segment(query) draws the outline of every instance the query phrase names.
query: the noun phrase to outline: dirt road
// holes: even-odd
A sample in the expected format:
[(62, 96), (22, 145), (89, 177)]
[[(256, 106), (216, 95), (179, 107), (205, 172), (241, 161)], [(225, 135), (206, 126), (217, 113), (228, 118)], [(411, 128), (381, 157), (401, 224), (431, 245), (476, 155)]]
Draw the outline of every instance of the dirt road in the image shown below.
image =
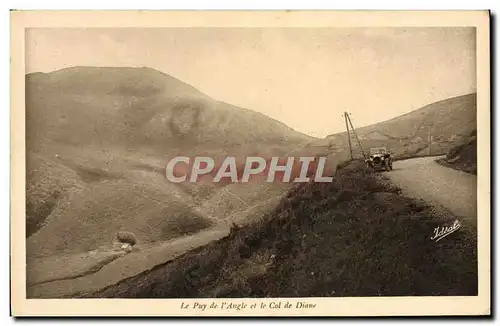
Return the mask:
[(396, 184), (403, 189), (403, 193), (408, 196), (420, 198), (432, 204), (437, 204), (443, 206), (455, 215), (463, 220), (475, 225), (477, 221), (476, 198), (477, 189), (476, 182), (476, 176), (467, 173), (443, 166), (434, 161), (441, 157), (425, 157), (393, 162), (393, 171), (385, 174)]
[[(49, 278), (46, 274), (53, 274), (51, 271), (55, 266), (48, 267), (44, 274), (41, 267), (37, 269), (38, 273), (36, 280), (44, 280), (45, 282), (28, 286), (27, 292), (28, 298), (58, 298), (75, 294), (80, 293), (99, 290), (116, 283), (124, 279), (135, 275), (152, 268), (157, 265), (173, 259), (192, 249), (202, 246), (226, 236), (229, 232), (229, 228), (222, 226), (221, 227), (200, 232), (195, 235), (188, 236), (166, 242), (164, 244), (155, 246), (142, 251), (130, 253), (119, 258), (115, 259), (101, 267), (97, 272), (79, 277), (80, 271), (83, 267), (76, 271), (66, 271), (65, 277), (61, 277), (62, 272), (58, 273), (60, 279), (48, 282)], [(69, 277), (74, 274), (76, 277)]]

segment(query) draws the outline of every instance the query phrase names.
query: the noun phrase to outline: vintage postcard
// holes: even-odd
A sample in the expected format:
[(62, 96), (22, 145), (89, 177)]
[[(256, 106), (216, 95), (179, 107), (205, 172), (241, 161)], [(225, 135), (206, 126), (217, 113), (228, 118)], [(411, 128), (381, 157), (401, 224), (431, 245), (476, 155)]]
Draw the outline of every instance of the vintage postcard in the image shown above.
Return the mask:
[(11, 11), (11, 125), (12, 153), (11, 228), (12, 316), (481, 316), (490, 315), (490, 19), (489, 11)]

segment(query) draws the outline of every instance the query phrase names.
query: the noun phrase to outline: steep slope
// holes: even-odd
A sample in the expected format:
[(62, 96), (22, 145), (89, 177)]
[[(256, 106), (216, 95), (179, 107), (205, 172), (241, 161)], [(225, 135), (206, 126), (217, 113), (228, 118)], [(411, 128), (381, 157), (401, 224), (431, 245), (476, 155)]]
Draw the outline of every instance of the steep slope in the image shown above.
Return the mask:
[[(355, 129), (365, 150), (371, 147), (386, 146), (392, 150), (396, 156), (408, 156), (416, 154), (427, 154), (429, 149), (429, 133), (432, 137), (431, 154), (444, 154), (453, 147), (463, 142), (476, 127), (476, 94), (469, 94), (440, 101), (387, 121)], [(325, 141), (333, 146), (333, 150), (343, 151), (349, 145), (346, 132), (328, 136)], [(354, 136), (352, 140), (355, 154), (360, 156), (360, 149)]]
[(313, 297), (478, 295), (476, 229), (464, 221), (461, 228), (437, 242), (431, 239), (436, 227), (453, 224), (456, 218), (447, 211), (401, 195), (400, 190), (375, 173), (354, 162), (339, 170), (333, 183), (313, 183), (296, 185), (275, 208), (247, 227), (233, 230), (229, 236), (170, 261), (102, 290), (91, 293), (81, 293), (80, 297), (107, 298), (174, 298)]
[[(196, 206), (202, 197), (204, 202), (220, 191), (218, 186), (204, 188), (191, 184), (171, 184), (166, 180), (164, 172), (166, 160), (176, 155), (243, 156), (250, 152), (279, 155), (314, 139), (295, 131), (285, 125), (262, 114), (213, 100), (196, 89), (170, 76), (149, 68), (110, 68), (74, 67), (46, 74), (38, 73), (26, 75), (27, 185), (27, 253), (31, 256), (42, 256), (91, 250), (109, 243), (114, 233), (120, 229), (136, 232), (141, 243), (161, 241), (199, 231), (223, 220), (223, 216), (207, 214)], [(253, 205), (260, 198), (248, 202)]]
[(471, 134), (469, 138), (463, 143), (454, 147), (447, 153), (446, 158), (441, 159), (437, 161), (439, 163), (449, 167), (469, 173), (473, 174), (477, 174), (477, 146), (476, 129)]
[(149, 148), (165, 150), (170, 147), (182, 149), (199, 145), (217, 148), (222, 145), (237, 146), (247, 145), (257, 142), (282, 144), (287, 141), (305, 141), (313, 139), (295, 131), (283, 124), (259, 113), (229, 105), (212, 99), (190, 86), (160, 72), (147, 68), (108, 68), (74, 67), (47, 74), (28, 75), (26, 79), (27, 101), (27, 110), (28, 148), (39, 149), (43, 144), (56, 142), (61, 144), (102, 146), (109, 145), (126, 149)]

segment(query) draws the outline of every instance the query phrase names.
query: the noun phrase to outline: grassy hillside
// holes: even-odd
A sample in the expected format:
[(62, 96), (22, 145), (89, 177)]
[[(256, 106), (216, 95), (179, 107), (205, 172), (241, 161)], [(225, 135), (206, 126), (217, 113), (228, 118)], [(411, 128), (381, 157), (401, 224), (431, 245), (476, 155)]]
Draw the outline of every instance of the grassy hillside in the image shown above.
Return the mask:
[[(469, 94), (440, 101), (387, 121), (355, 129), (366, 152), (371, 147), (386, 146), (392, 150), (396, 156), (409, 156), (417, 154), (429, 154), (429, 143), (428, 138), (430, 133), (433, 139), (430, 152), (434, 155), (445, 154), (453, 147), (463, 142), (476, 127), (476, 94)], [(327, 136), (326, 143), (331, 145), (334, 151), (342, 152), (349, 146), (346, 132)], [(352, 139), (355, 156), (360, 156), (360, 150), (356, 140), (353, 136)]]
[(115, 298), (170, 298), (257, 297), (388, 296), (477, 295), (477, 267), (476, 236), (475, 229), (465, 224), (457, 231), (437, 243), (429, 239), (435, 227), (454, 223), (454, 218), (449, 212), (428, 206), (422, 202), (401, 196), (397, 189), (377, 174), (365, 169), (363, 164), (353, 163), (338, 171), (333, 183), (318, 183), (302, 184), (293, 188), (274, 209), (258, 220), (241, 229), (234, 229), (228, 237), (203, 247), (95, 293), (81, 293), (80, 297)]
[(474, 130), (466, 141), (466, 142), (454, 147), (447, 153), (446, 158), (438, 160), (438, 163), (469, 173), (473, 174), (477, 174), (477, 145), (476, 130)]
[[(214, 100), (192, 87), (170, 76), (149, 68), (109, 68), (75, 67), (49, 73), (35, 73), (26, 76), (27, 184), (27, 236), (28, 256), (41, 256), (80, 252), (94, 249), (109, 242), (117, 230), (136, 232), (141, 243), (150, 243), (196, 232), (225, 220), (225, 216), (231, 214), (231, 208), (210, 214), (210, 210), (196, 205), (210, 206), (210, 198), (214, 198), (212, 206), (218, 206), (221, 188), (216, 186), (202, 187), (191, 184), (170, 184), (165, 177), (166, 160), (177, 155), (190, 156), (201, 155), (220, 156), (244, 156), (251, 152), (266, 155), (280, 155), (314, 139), (295, 131), (285, 125), (262, 114)], [(240, 196), (249, 196), (248, 205), (254, 205), (262, 198), (251, 193), (239, 191)], [(238, 205), (237, 210), (246, 210)]]
[(296, 132), (285, 125), (262, 114), (211, 99), (194, 88), (158, 71), (147, 68), (108, 68), (74, 67), (47, 74), (31, 74), (26, 77), (27, 103), (27, 136), (29, 149), (39, 150), (42, 145), (56, 143), (83, 146), (93, 145), (100, 148), (105, 145), (130, 150), (139, 148), (165, 151), (171, 148), (183, 150), (202, 144), (209, 148), (218, 148), (222, 145), (232, 148), (253, 145), (279, 145), (288, 142), (313, 140), (311, 138)]

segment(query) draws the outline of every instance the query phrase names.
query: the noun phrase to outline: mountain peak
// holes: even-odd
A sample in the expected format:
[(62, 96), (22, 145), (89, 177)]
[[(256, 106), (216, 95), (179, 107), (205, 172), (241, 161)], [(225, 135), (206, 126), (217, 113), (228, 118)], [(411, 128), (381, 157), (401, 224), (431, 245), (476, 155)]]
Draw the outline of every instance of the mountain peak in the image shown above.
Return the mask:
[(172, 94), (196, 96), (202, 96), (201, 92), (195, 88), (167, 74), (149, 67), (117, 67), (73, 66), (47, 73), (34, 73), (26, 75), (28, 81), (35, 79), (47, 86), (52, 86), (65, 93), (82, 94), (113, 94), (122, 96), (147, 97), (163, 92)]

